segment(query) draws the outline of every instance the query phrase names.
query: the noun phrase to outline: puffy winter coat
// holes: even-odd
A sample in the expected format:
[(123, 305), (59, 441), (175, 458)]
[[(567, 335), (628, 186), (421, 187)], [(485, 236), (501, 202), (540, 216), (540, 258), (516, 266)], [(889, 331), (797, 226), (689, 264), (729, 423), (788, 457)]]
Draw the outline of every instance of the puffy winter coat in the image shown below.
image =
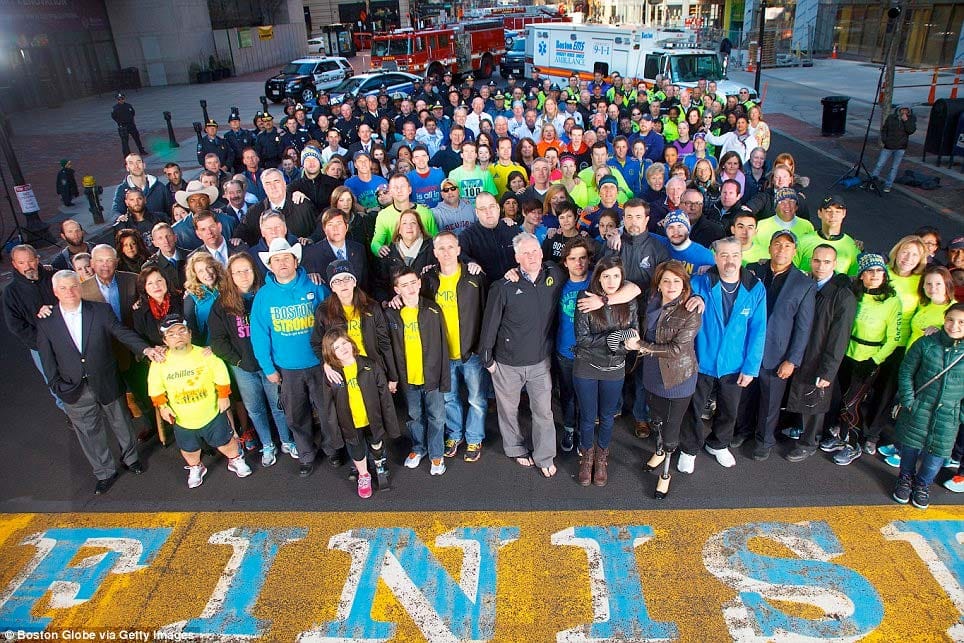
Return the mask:
[[(917, 126), (916, 117), (910, 107), (905, 105), (901, 105), (891, 114), (886, 118), (880, 134), (883, 147), (889, 150), (895, 150), (906, 149), (908, 146), (909, 136), (915, 132)], [(900, 111), (904, 109), (908, 110), (909, 114), (906, 121), (900, 119)]]
[(943, 329), (939, 333), (923, 337), (910, 347), (900, 367), (898, 377), (898, 395), (903, 408), (896, 422), (897, 440), (900, 444), (919, 449), (940, 457), (950, 456), (959, 428), (964, 419), (964, 360), (960, 361), (939, 379), (915, 395), (915, 391), (964, 353), (964, 341), (951, 339)]

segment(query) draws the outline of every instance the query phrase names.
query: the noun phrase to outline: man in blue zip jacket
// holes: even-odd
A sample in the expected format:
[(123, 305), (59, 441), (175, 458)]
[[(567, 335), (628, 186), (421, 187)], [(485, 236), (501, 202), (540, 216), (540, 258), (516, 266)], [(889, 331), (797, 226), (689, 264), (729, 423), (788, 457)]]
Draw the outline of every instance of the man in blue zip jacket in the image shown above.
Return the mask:
[(704, 444), (702, 413), (707, 399), (717, 386), (717, 412), (712, 422), (711, 431), (705, 440), (705, 449), (724, 467), (735, 467), (735, 460), (728, 448), (733, 434), (741, 393), (759, 374), (765, 346), (767, 313), (766, 291), (762, 282), (742, 266), (741, 243), (732, 236), (713, 243), (716, 265), (703, 274), (692, 278), (693, 295), (702, 297), (706, 305), (701, 328), (696, 338), (696, 351), (699, 362), (697, 387), (683, 421), (678, 469), (683, 473), (693, 473), (697, 453)]
[(299, 475), (305, 478), (312, 473), (316, 454), (313, 435), (312, 406), (316, 410), (322, 425), (322, 447), (333, 467), (344, 464), (340, 451), (345, 445), (337, 426), (328, 426), (322, 391), (326, 385), (324, 371), (310, 344), (316, 307), (331, 294), (326, 286), (313, 284), (304, 268), (300, 267), (302, 248), (297, 242), (291, 246), (283, 236), (272, 240), (268, 251), (259, 253), (260, 259), (270, 272), (264, 285), (255, 296), (250, 317), (250, 327), (253, 352), (268, 380), (280, 386), (280, 399), (297, 447), (300, 466)]

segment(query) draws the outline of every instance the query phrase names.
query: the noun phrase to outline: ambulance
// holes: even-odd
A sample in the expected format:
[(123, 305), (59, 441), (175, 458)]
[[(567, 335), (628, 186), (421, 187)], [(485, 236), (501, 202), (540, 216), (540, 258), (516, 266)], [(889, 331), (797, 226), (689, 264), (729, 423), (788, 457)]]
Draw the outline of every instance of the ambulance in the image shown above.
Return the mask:
[[(722, 68), (717, 54), (714, 50), (700, 47), (691, 33), (681, 29), (659, 29), (637, 26), (615, 26), (591, 24), (546, 23), (529, 26), (526, 44), (526, 72), (530, 78), (535, 71), (564, 85), (575, 71), (582, 79), (592, 80), (594, 72), (599, 71), (606, 77), (616, 71), (625, 79), (633, 79), (653, 85), (657, 75), (670, 79), (675, 86), (694, 87), (701, 78), (716, 82), (718, 90), (728, 95), (737, 95), (743, 85), (723, 79)], [(750, 99), (756, 100), (756, 92), (750, 87)]]

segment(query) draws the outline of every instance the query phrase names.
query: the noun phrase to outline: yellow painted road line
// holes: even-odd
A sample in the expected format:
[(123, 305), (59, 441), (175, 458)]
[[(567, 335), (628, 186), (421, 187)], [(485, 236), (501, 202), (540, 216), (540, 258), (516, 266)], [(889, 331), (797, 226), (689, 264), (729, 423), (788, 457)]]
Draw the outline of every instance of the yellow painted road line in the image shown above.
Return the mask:
[(459, 641), (619, 641), (642, 640), (725, 641), (824, 639), (882, 641), (964, 640), (964, 506), (932, 507), (925, 513), (903, 506), (638, 512), (300, 513), (29, 514), (0, 516), (0, 631), (55, 640)]

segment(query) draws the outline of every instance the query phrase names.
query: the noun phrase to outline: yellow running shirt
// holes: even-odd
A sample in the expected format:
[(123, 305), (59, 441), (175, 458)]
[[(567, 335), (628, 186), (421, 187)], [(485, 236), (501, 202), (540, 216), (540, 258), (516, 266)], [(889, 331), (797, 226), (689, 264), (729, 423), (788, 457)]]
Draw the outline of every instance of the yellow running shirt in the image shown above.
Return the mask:
[(461, 358), (459, 328), (459, 314), (456, 287), (461, 275), (461, 265), (452, 276), (447, 276), (439, 273), (439, 286), (436, 296), (436, 301), (442, 311), (447, 334), (447, 339), (450, 359), (456, 360)]
[(361, 317), (353, 306), (343, 306), (344, 315), (347, 321), (347, 333), (356, 345), (361, 355), (368, 357), (362, 338), (361, 321)]
[(168, 351), (165, 361), (160, 363), (151, 363), (148, 378), (148, 393), (155, 406), (169, 405), (175, 415), (177, 425), (185, 429), (202, 429), (218, 415), (218, 398), (230, 396), (230, 379), (226, 365), (215, 354), (204, 356), (204, 348), (193, 346), (191, 351), (184, 354)]
[(351, 364), (343, 367), (343, 369), (347, 390), (350, 409), (355, 428), (362, 428), (369, 425), (369, 420), (364, 400), (358, 384), (357, 373), (358, 375), (358, 365), (356, 361)]
[(417, 308), (405, 306), (399, 311), (404, 325), (403, 331), (406, 366), (408, 383), (414, 385), (423, 385), (425, 381), (423, 369), (422, 342), (421, 342)]

